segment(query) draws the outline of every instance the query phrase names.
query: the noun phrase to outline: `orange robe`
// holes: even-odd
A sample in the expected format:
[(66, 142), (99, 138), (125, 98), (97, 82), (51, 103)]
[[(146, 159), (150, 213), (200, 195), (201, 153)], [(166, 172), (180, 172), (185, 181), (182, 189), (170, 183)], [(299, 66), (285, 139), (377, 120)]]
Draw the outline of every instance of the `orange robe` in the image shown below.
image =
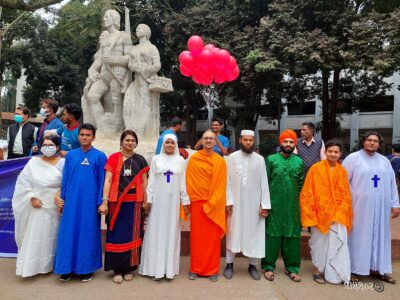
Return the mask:
[(222, 157), (215, 153), (209, 155), (201, 149), (193, 155), (189, 160), (186, 172), (186, 178), (187, 190), (191, 203), (191, 222), (190, 245), (190, 272), (203, 276), (209, 276), (218, 274), (220, 259), (220, 239), (224, 236), (226, 228), (225, 206), (226, 204), (226, 184), (227, 178), (225, 161)]
[(343, 225), (350, 231), (352, 224), (352, 202), (350, 188), (347, 175), (347, 172), (341, 164), (337, 163), (333, 170), (325, 159), (313, 165), (309, 170), (300, 195), (300, 202), (301, 220), (303, 227), (309, 227), (314, 226), (319, 229), (322, 233), (327, 234), (330, 226), (334, 221)]

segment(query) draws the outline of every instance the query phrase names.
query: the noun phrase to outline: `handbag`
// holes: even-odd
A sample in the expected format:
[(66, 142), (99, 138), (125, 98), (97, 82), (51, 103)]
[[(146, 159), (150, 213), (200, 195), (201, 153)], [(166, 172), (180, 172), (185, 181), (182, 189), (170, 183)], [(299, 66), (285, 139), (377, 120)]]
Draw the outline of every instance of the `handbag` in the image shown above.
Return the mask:
[(155, 77), (151, 79), (151, 81), (149, 85), (149, 90), (153, 92), (157, 92), (162, 93), (172, 92), (174, 90), (172, 84), (172, 80), (168, 78), (164, 77), (156, 76)]

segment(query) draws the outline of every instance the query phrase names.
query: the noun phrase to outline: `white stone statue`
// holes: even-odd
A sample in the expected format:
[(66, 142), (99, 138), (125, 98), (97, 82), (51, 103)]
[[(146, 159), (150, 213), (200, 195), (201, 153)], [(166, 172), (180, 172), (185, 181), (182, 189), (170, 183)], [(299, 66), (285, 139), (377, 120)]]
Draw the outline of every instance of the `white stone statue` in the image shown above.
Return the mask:
[(134, 45), (131, 49), (128, 66), (131, 71), (134, 72), (134, 80), (129, 86), (125, 94), (123, 106), (123, 118), (126, 129), (131, 129), (135, 131), (142, 141), (147, 142), (156, 142), (159, 135), (160, 119), (159, 104), (160, 92), (151, 91), (149, 86), (157, 76), (157, 72), (161, 69), (160, 55), (158, 49), (150, 42), (151, 30), (146, 24), (139, 24), (136, 29), (136, 34), (139, 41), (139, 45)]
[[(151, 30), (146, 24), (137, 25), (136, 32), (139, 44), (133, 46), (130, 38), (129, 17), (129, 10), (125, 7), (125, 32), (120, 31), (120, 16), (116, 10), (106, 10), (103, 20), (105, 29), (99, 37), (99, 49), (95, 55), (93, 63), (89, 69), (82, 97), (82, 107), (84, 115), (84, 122), (92, 123), (98, 128), (95, 146), (109, 154), (119, 150), (119, 137), (124, 129), (132, 129), (137, 133), (139, 141), (137, 151), (150, 161), (154, 153), (159, 134), (160, 120), (160, 93), (173, 91), (171, 79), (157, 76), (157, 72), (161, 69), (160, 55), (157, 48), (150, 42)], [(132, 71), (134, 75), (134, 81), (132, 81)]]
[(99, 49), (95, 56), (92, 64), (88, 71), (88, 77), (84, 91), (84, 95), (82, 99), (82, 106), (84, 114), (84, 121), (91, 123), (96, 126), (99, 132), (109, 134), (121, 133), (124, 128), (122, 117), (122, 106), (123, 94), (130, 82), (131, 78), (131, 74), (127, 68), (132, 42), (129, 34), (120, 30), (120, 16), (118, 12), (114, 10), (106, 10), (103, 20), (105, 30), (101, 35), (99, 41)]

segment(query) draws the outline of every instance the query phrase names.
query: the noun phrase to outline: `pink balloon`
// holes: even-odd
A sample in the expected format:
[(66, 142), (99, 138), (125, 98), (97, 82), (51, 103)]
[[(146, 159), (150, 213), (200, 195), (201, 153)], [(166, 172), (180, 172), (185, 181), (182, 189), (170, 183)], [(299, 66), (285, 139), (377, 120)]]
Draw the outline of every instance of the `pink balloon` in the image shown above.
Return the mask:
[(227, 81), (233, 81), (238, 78), (238, 77), (240, 73), (239, 67), (237, 66), (236, 66), (232, 73), (230, 73), (227, 77)]
[(192, 69), (195, 64), (195, 61), (192, 55), (189, 51), (183, 51), (186, 52), (182, 54), (180, 61), (180, 63), (186, 67), (188, 69)]
[(215, 83), (220, 84), (224, 83), (226, 80), (226, 75), (223, 73), (218, 73), (215, 77)]
[(203, 74), (203, 70), (198, 66), (197, 66), (193, 68), (192, 77), (193, 81), (199, 84), (203, 84), (203, 79), (204, 75)]
[(190, 52), (186, 50), (184, 51), (182, 51), (179, 56), (179, 62), (181, 63), (182, 56), (183, 56), (188, 53), (190, 54)]
[(203, 73), (203, 85), (208, 86), (213, 83), (214, 77), (212, 72), (208, 70)]
[(223, 69), (229, 64), (230, 60), (230, 55), (228, 51), (223, 49), (222, 49), (217, 52), (216, 63), (219, 68)]
[(189, 51), (191, 52), (193, 56), (195, 56), (199, 55), (202, 50), (204, 46), (204, 45), (203, 41), (201, 37), (196, 35), (194, 35), (190, 37), (187, 44), (188, 46)]
[(192, 74), (192, 70), (187, 69), (184, 65), (180, 65), (179, 67), (181, 74), (187, 77), (190, 77)]
[(211, 50), (217, 48), (212, 44), (208, 44), (204, 46), (204, 49)]
[(205, 65), (210, 65), (213, 57), (213, 53), (209, 50), (207, 49), (203, 49), (200, 54), (199, 56), (199, 60), (200, 64)]
[(225, 70), (227, 72), (224, 72), (228, 74), (232, 72), (233, 72), (233, 71), (237, 65), (236, 59), (232, 56), (230, 56), (230, 60), (228, 65), (227, 66)]

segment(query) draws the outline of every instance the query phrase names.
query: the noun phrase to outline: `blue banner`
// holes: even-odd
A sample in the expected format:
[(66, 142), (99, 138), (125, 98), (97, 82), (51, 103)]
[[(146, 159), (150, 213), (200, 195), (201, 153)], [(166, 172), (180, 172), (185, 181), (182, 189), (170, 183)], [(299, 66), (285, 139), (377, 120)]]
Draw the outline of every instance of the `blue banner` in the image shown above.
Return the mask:
[(25, 158), (15, 159), (0, 161), (0, 257), (16, 257), (18, 250), (15, 242), (14, 233), (14, 218), (12, 208), (12, 202), (11, 202), (14, 191), (16, 181), (19, 174), (30, 159), (29, 157)]

